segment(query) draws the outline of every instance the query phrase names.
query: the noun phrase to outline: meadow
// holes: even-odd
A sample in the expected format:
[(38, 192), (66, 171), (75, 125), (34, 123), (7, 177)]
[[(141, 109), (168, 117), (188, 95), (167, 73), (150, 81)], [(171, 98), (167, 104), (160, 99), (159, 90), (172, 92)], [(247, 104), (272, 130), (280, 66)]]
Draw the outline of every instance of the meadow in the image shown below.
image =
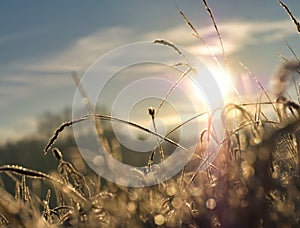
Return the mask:
[[(144, 162), (150, 169), (156, 162), (165, 159), (167, 147), (160, 140), (168, 141), (172, 148), (181, 147), (179, 143), (166, 137), (159, 138), (155, 127), (151, 130), (129, 121), (120, 119), (101, 113), (92, 113), (77, 119), (63, 119), (49, 137), (40, 153), (44, 160), (50, 159), (56, 166), (51, 172), (37, 170), (15, 163), (0, 165), (0, 227), (174, 227), (300, 227), (300, 184), (299, 153), (300, 104), (298, 100), (291, 100), (285, 87), (286, 81), (295, 83), (296, 94), (299, 95), (299, 88), (288, 73), (300, 74), (300, 62), (295, 53), (294, 61), (281, 56), (283, 63), (275, 80), (276, 92), (271, 94), (244, 65), (245, 69), (257, 84), (258, 92), (256, 102), (230, 102), (221, 107), (222, 126), (226, 135), (220, 140), (216, 139), (213, 127), (210, 122), (199, 134), (197, 149), (183, 169), (173, 177), (154, 186), (136, 187), (122, 186), (106, 180), (90, 169), (76, 147), (70, 129), (74, 125), (91, 120), (96, 121), (98, 139), (105, 150), (121, 161), (125, 148), (118, 144), (112, 132), (105, 130), (109, 127), (105, 123), (117, 122), (134, 127), (140, 130), (158, 137), (157, 147), (146, 156)], [(216, 158), (207, 164), (207, 168), (201, 170), (198, 165), (204, 163), (209, 140), (214, 141), (215, 148), (218, 152)], [(280, 1), (278, 2), (296, 27), (295, 32), (300, 34), (300, 24), (286, 5)], [(211, 8), (202, 0), (211, 19), (222, 47), (222, 39)], [(200, 34), (182, 11), (178, 12), (197, 38), (201, 39)], [(156, 39), (155, 43), (167, 46), (179, 54), (180, 50), (171, 42)], [(149, 108), (148, 114), (154, 120), (157, 109)], [(174, 88), (184, 80), (184, 75)], [(27, 152), (28, 158), (36, 156)], [(42, 130), (47, 126), (45, 120)], [(25, 149), (30, 152), (30, 147)]]

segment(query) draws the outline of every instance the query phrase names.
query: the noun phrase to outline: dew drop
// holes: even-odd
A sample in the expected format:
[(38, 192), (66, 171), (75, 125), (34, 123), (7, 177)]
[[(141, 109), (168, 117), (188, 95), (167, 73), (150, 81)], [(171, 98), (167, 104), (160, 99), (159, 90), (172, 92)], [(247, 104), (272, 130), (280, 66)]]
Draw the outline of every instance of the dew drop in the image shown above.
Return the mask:
[(253, 144), (256, 145), (260, 144), (262, 141), (261, 137), (256, 137), (254, 138), (253, 139)]
[(275, 172), (272, 172), (272, 178), (274, 179), (278, 179), (279, 177), (279, 173), (277, 171), (273, 171)]
[(213, 209), (216, 207), (216, 203), (215, 199), (211, 198), (206, 201), (206, 206), (207, 208), (212, 210)]
[(83, 98), (82, 101), (83, 104), (88, 104), (89, 101), (88, 98)]
[(176, 192), (176, 188), (174, 187), (167, 187), (167, 193), (170, 197), (171, 196), (175, 195)]
[(138, 196), (139, 195), (135, 192), (130, 192), (128, 195), (129, 199), (133, 201), (137, 200)]
[(104, 162), (104, 160), (102, 156), (95, 156), (93, 160), (93, 163), (97, 166), (102, 166)]
[(154, 221), (156, 225), (163, 225), (165, 221), (165, 219), (162, 215), (158, 214), (160, 215), (156, 215), (154, 218)]
[(127, 205), (127, 209), (130, 213), (134, 213), (136, 209), (136, 204), (133, 202), (129, 202)]
[(172, 201), (172, 205), (175, 209), (179, 209), (183, 204), (183, 200), (181, 198), (177, 197), (175, 197)]

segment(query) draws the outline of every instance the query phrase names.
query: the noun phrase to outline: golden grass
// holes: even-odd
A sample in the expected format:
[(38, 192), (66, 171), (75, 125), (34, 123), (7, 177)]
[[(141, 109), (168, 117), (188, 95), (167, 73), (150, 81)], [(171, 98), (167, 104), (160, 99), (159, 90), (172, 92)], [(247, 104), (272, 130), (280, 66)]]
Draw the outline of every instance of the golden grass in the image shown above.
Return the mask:
[[(153, 164), (155, 152), (159, 148), (161, 160), (165, 159), (161, 144), (166, 141), (183, 150), (188, 150), (168, 137), (174, 132), (192, 120), (208, 115), (208, 127), (199, 132), (199, 142), (196, 150), (191, 159), (178, 175), (158, 185), (141, 188), (124, 187), (104, 180), (94, 173), (83, 174), (70, 162), (64, 160), (62, 152), (57, 148), (52, 148), (52, 155), (58, 161), (57, 170), (50, 174), (14, 165), (0, 166), (0, 173), (8, 175), (15, 184), (15, 198), (0, 186), (0, 225), (4, 227), (144, 227), (160, 226), (173, 227), (298, 227), (300, 219), (299, 139), (300, 119), (300, 104), (284, 97), (284, 88), (273, 102), (267, 91), (246, 66), (242, 66), (254, 78), (262, 92), (255, 103), (234, 103), (221, 107), (223, 126), (226, 133), (222, 141), (215, 137), (214, 127), (211, 121), (212, 115), (219, 110), (214, 110), (211, 114), (206, 112), (200, 113), (176, 127), (165, 136), (158, 134), (155, 125), (155, 116), (168, 97), (193, 68), (187, 63), (178, 63), (189, 67), (170, 89), (157, 110), (149, 108), (149, 114), (153, 122), (154, 132), (135, 123), (106, 115), (95, 114), (89, 106), (89, 115), (63, 123), (57, 128), (44, 149), (45, 156), (54, 145), (65, 128), (84, 121), (94, 120), (115, 121), (141, 130), (157, 137), (157, 146), (153, 150), (148, 161), (149, 168)], [(214, 150), (218, 150), (218, 155), (206, 170), (200, 170), (199, 164), (209, 158), (204, 157), (210, 139), (216, 143)], [(50, 184), (44, 199), (37, 196), (30, 186), (30, 179), (46, 182)], [(211, 18), (219, 39), (225, 60), (226, 55), (218, 28), (213, 14), (206, 1), (202, 1)], [(274, 120), (267, 117), (263, 110), (264, 106), (271, 106), (278, 119)], [(300, 32), (299, 23), (285, 4), (278, 0)], [(156, 40), (155, 43), (169, 46), (184, 57), (180, 50), (173, 43), (163, 40)], [(180, 9), (179, 11), (182, 17), (198, 38), (202, 39), (196, 29)], [(105, 138), (102, 127), (98, 124), (100, 142), (108, 144), (109, 140)], [(298, 73), (299, 59), (291, 69)], [(73, 73), (75, 83), (79, 86), (79, 78)], [(266, 97), (268, 101), (263, 101), (262, 94)], [(57, 204), (50, 205), (54, 198)], [(115, 149), (107, 147), (110, 153)], [(84, 96), (84, 88), (79, 88)], [(285, 68), (291, 65), (285, 64)]]

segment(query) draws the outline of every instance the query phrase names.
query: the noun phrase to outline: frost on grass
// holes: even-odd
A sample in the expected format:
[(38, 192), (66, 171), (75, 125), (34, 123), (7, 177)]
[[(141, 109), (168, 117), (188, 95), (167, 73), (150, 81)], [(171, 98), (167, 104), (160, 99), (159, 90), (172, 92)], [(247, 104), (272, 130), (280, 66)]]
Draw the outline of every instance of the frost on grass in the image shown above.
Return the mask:
[[(49, 174), (14, 165), (5, 165), (0, 167), (0, 174), (8, 176), (15, 187), (15, 191), (12, 195), (6, 191), (4, 186), (0, 186), (0, 225), (6, 227), (143, 227), (165, 226), (170, 227), (298, 227), (300, 219), (299, 141), (300, 115), (300, 101), (290, 99), (287, 92), (288, 85), (294, 84), (297, 96), (300, 89), (292, 75), (300, 73), (300, 62), (294, 54), (296, 60), (286, 60), (271, 81), (272, 95), (268, 92), (247, 67), (243, 67), (257, 83), (260, 90), (256, 103), (231, 103), (222, 108), (222, 121), (226, 134), (222, 140), (216, 140), (212, 125), (199, 133), (199, 144), (189, 163), (174, 177), (158, 185), (141, 188), (124, 187), (103, 179), (91, 171), (85, 171), (85, 163), (81, 157), (75, 157), (75, 148), (71, 162), (64, 159), (64, 152), (54, 147), (51, 153), (57, 161), (57, 169)], [(105, 121), (114, 121), (137, 128), (157, 137), (157, 146), (152, 153), (165, 141), (183, 150), (187, 150), (167, 135), (163, 136), (150, 130), (132, 122), (100, 114), (90, 113), (86, 116), (64, 123), (58, 127), (45, 147), (45, 154), (52, 148), (65, 128), (87, 120), (94, 119)], [(198, 165), (203, 163), (208, 140), (215, 141), (218, 154), (214, 162), (209, 164), (207, 170), (200, 170)], [(218, 35), (225, 59), (225, 53), (219, 31), (213, 13), (205, 0), (203, 2)], [(99, 131), (100, 142), (108, 142), (111, 147), (108, 152), (120, 149)], [(186, 16), (180, 11), (185, 21), (198, 39), (204, 40)], [(155, 43), (171, 47), (181, 56), (181, 52), (173, 43), (163, 40), (156, 40)], [(182, 75), (163, 99), (161, 107), (175, 87), (186, 77), (187, 72)], [(297, 27), (299, 32), (299, 23), (285, 4), (279, 1)], [(200, 113), (173, 129), (175, 131), (190, 121), (207, 115), (207, 113)], [(94, 161), (99, 165), (105, 165), (105, 159), (98, 156)], [(153, 120), (159, 110), (150, 108), (149, 114)], [(42, 196), (37, 193), (42, 184), (47, 191)], [(182, 63), (189, 70), (193, 69), (187, 63)], [(152, 169), (153, 158), (145, 162), (151, 163)], [(211, 56), (220, 64), (212, 52)]]

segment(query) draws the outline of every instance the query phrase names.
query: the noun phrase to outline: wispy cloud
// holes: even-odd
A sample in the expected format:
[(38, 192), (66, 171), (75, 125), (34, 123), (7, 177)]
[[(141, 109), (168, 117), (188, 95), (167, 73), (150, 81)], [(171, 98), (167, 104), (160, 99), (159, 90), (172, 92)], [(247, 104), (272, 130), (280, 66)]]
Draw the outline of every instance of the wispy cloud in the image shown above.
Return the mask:
[[(163, 31), (140, 32), (131, 28), (116, 27), (112, 28), (99, 30), (99, 31), (80, 38), (61, 51), (38, 61), (33, 64), (28, 62), (22, 69), (32, 72), (41, 73), (62, 73), (76, 70), (82, 72), (99, 57), (112, 49), (125, 44), (141, 41), (152, 41), (159, 38), (169, 40), (200, 55), (210, 55), (206, 47), (198, 40), (194, 37), (188, 27), (183, 24)], [(294, 28), (288, 19), (283, 21), (237, 21), (220, 23), (219, 26), (227, 54), (232, 54), (238, 51), (242, 51), (246, 46), (251, 45), (281, 41), (287, 37), (295, 34)], [(214, 28), (210, 25), (199, 29), (199, 33), (205, 40), (210, 50), (216, 55), (221, 55), (221, 49)]]
[[(50, 55), (44, 55), (44, 57), (25, 59), (16, 63), (12, 62), (5, 67), (5, 72), (1, 74), (0, 83), (1, 94), (0, 99), (1, 105), (5, 103), (9, 104), (12, 99), (24, 99), (24, 103), (29, 101), (31, 96), (38, 96), (33, 92), (39, 89), (49, 90), (64, 86), (73, 86), (70, 76), (70, 71), (76, 71), (81, 74), (98, 58), (107, 52), (121, 45), (141, 41), (151, 41), (162, 38), (168, 40), (185, 48), (197, 55), (209, 57), (210, 53), (206, 47), (198, 40), (192, 36), (192, 31), (185, 25), (183, 24), (163, 31), (156, 31), (142, 32), (136, 29), (124, 27), (115, 27), (106, 29), (102, 29), (92, 34), (88, 34), (84, 37), (80, 37), (64, 49)], [(242, 52), (250, 45), (281, 42), (288, 37), (296, 34), (293, 26), (289, 20), (283, 21), (231, 21), (219, 23), (219, 27), (227, 55), (234, 54), (238, 52)], [(199, 33), (205, 40), (210, 50), (217, 56), (222, 54), (220, 46), (214, 28), (210, 25), (199, 29)], [(42, 97), (47, 95), (39, 94)]]
[[(294, 28), (292, 26), (289, 20), (282, 21), (243, 21), (227, 22), (219, 25), (226, 53), (229, 55), (245, 50), (248, 46), (252, 45), (268, 43), (281, 42), (286, 38), (295, 34)], [(210, 50), (216, 55), (221, 55), (222, 53), (221, 47), (215, 31), (211, 26), (199, 30), (200, 34), (205, 40)], [(210, 54), (207, 47), (198, 42), (197, 44), (191, 44), (191, 48), (196, 51), (200, 55), (208, 55)]]
[(25, 69), (33, 72), (37, 72), (41, 73), (45, 72), (52, 73), (52, 72), (61, 73), (73, 71), (78, 71), (82, 72), (99, 57), (110, 50), (128, 42), (132, 38), (131, 36), (135, 33), (130, 28), (114, 27), (112, 28), (102, 29), (97, 32), (79, 38), (63, 50), (62, 49), (59, 53), (55, 53), (50, 56), (48, 56), (37, 63), (33, 64), (28, 64)]

